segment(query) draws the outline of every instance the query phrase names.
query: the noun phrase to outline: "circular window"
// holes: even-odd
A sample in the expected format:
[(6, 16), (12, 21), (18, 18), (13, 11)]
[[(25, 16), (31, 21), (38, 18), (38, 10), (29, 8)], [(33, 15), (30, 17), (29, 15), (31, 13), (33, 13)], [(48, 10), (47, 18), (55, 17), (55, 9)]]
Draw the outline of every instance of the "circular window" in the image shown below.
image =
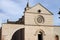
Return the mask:
[(37, 18), (37, 22), (39, 23), (43, 23), (44, 21), (44, 20), (43, 16), (39, 15)]
[(39, 15), (37, 16), (36, 16), (34, 20), (37, 25), (42, 25), (40, 24), (44, 23), (44, 21), (45, 21), (43, 16)]
[(39, 14), (41, 11), (42, 10), (38, 10)]
[(42, 18), (40, 17), (38, 17), (37, 20), (38, 23), (41, 23), (42, 22)]

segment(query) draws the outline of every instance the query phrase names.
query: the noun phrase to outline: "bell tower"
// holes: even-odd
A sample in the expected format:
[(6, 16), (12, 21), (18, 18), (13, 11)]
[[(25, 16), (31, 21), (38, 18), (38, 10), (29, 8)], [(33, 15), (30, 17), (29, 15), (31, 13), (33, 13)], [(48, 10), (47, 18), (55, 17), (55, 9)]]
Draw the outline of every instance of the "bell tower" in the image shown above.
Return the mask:
[(29, 10), (30, 6), (29, 5), (29, 0), (28, 0), (25, 10), (25, 11)]

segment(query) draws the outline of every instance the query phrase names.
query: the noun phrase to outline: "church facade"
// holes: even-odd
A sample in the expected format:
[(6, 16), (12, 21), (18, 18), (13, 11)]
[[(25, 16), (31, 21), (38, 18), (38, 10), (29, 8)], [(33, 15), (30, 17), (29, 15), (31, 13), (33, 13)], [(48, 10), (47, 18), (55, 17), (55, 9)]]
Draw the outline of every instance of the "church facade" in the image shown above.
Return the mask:
[(23, 18), (21, 18), (17, 21), (14, 22), (7, 20), (7, 23), (3, 24), (2, 25), (2, 40), (60, 40), (60, 33), (59, 29), (60, 31), (60, 26), (54, 26), (53, 23), (53, 15), (50, 11), (40, 4), (39, 3), (32, 7), (29, 7), (29, 6), (28, 2), (24, 12), (24, 16), (21, 17)]

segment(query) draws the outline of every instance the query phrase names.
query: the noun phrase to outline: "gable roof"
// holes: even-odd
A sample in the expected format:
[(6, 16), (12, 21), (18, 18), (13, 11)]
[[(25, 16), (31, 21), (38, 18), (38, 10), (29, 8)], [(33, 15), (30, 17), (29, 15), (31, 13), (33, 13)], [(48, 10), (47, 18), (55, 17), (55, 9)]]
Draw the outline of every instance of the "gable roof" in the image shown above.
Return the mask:
[(31, 6), (29, 10), (33, 8), (38, 5), (42, 6), (43, 8), (47, 10), (47, 11), (53, 15), (53, 13), (43, 6), (43, 5), (39, 3), (37, 4), (36, 5), (32, 7)]

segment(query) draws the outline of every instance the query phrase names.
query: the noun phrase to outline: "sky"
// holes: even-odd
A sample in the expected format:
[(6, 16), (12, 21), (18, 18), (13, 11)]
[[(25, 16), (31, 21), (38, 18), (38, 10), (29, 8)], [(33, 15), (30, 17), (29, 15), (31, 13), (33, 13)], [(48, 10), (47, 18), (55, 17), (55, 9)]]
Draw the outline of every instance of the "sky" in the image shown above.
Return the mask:
[[(7, 19), (9, 19), (9, 21), (15, 21), (22, 17), (22, 15), (24, 15), (23, 11), (24, 13), (24, 8), (25, 8), (28, 1), (28, 0), (0, 0), (0, 27), (2, 23), (6, 23)], [(59, 10), (60, 6), (60, 0), (29, 0), (29, 2), (30, 7), (34, 6), (35, 4), (40, 3), (41, 4), (54, 14), (53, 17), (54, 26), (55, 25), (60, 25), (60, 19), (57, 17), (60, 17), (60, 15), (58, 15)]]

